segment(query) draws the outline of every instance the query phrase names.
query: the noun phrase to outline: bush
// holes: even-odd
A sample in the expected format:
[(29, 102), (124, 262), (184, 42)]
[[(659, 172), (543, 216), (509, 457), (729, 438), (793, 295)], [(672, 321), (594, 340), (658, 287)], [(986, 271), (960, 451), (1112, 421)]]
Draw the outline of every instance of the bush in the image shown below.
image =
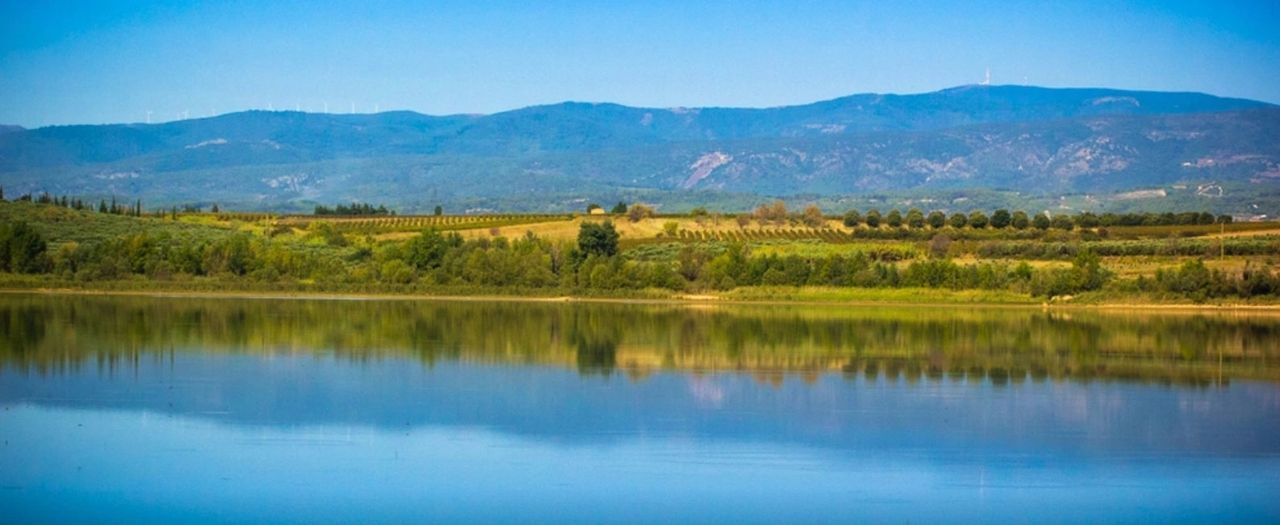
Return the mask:
[(873, 228), (878, 228), (880, 224), (881, 220), (880, 212), (876, 209), (872, 209), (867, 212), (865, 219), (865, 222), (868, 227)]
[(41, 234), (24, 222), (0, 223), (0, 271), (19, 273), (42, 273), (49, 270), (49, 260), (46, 254), (48, 245)]
[(992, 215), (990, 221), (991, 228), (1002, 229), (1008, 227), (1012, 221), (1012, 217), (1009, 211), (1005, 209), (997, 209)]
[(1081, 292), (1101, 289), (1111, 277), (1111, 273), (1101, 267), (1099, 255), (1085, 249), (1076, 256), (1070, 269), (1051, 269), (1039, 271), (1034, 274), (1030, 284), (1032, 294), (1037, 296), (1052, 297), (1076, 294)]
[(926, 220), (926, 221), (929, 226), (934, 229), (940, 229), (946, 225), (946, 215), (940, 211), (931, 211)]
[(1061, 214), (1053, 217), (1051, 221), (1051, 226), (1056, 229), (1060, 229), (1065, 231), (1069, 231), (1073, 229), (1075, 225), (1071, 217), (1065, 214)]
[(856, 210), (851, 209), (846, 212), (843, 217), (843, 224), (847, 227), (855, 227), (862, 223), (862, 215)]
[(1015, 211), (1011, 216), (1010, 221), (1010, 225), (1017, 230), (1024, 230), (1030, 226), (1030, 220), (1025, 212), (1021, 211)]
[(637, 203), (630, 206), (626, 213), (628, 218), (632, 222), (638, 222), (646, 218), (653, 216), (654, 212), (653, 208), (644, 204)]
[(886, 215), (886, 221), (887, 225), (893, 228), (899, 228), (903, 223), (903, 219), (901, 214), (898, 209), (893, 209)]
[(802, 220), (805, 225), (814, 228), (821, 227), (826, 221), (824, 214), (816, 204), (809, 204), (804, 210), (802, 216)]
[(988, 224), (988, 217), (981, 211), (972, 211), (968, 218), (968, 224), (971, 228), (978, 229), (986, 228)]
[(923, 214), (920, 210), (912, 208), (906, 213), (906, 223), (910, 228), (919, 229), (924, 227), (925, 223), (925, 218)]

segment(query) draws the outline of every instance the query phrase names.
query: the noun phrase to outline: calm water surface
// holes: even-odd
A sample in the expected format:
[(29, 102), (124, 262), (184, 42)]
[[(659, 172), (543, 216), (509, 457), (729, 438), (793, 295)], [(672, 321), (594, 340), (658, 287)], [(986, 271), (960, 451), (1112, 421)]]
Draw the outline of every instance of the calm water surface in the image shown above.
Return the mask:
[(622, 523), (691, 522), (1274, 522), (1280, 521), (1280, 317), (1252, 314), (1046, 312), (1032, 309), (746, 307), (73, 297), (0, 294), (0, 520), (7, 523), (422, 522)]

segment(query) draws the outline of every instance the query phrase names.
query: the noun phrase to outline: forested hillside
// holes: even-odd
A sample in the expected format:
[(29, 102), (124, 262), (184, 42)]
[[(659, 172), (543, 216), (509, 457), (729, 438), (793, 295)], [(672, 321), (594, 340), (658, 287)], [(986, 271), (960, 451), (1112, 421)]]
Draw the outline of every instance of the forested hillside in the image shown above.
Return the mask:
[(299, 210), (354, 201), (387, 203), (406, 211), (427, 211), (440, 204), (454, 210), (559, 211), (578, 209), (585, 200), (645, 200), (674, 211), (706, 204), (742, 208), (779, 196), (795, 202), (844, 203), (986, 198), (993, 205), (1090, 210), (1207, 208), (1219, 213), (1278, 215), (1280, 204), (1280, 109), (1264, 103), (1199, 94), (996, 86), (967, 86), (918, 95), (856, 95), (807, 105), (760, 109), (710, 108), (638, 108), (609, 104), (563, 103), (487, 115), (428, 116), (410, 112), (346, 115), (256, 111), (150, 125), (61, 126), (0, 132), (0, 182), (11, 194), (43, 192), (129, 199), (142, 197), (155, 204), (221, 203), (242, 209)]

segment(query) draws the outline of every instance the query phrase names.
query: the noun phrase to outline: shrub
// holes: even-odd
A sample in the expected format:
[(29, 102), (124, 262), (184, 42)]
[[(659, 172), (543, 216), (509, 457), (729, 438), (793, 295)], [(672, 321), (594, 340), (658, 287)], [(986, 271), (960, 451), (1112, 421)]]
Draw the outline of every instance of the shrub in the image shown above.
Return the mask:
[(862, 216), (857, 210), (851, 209), (843, 215), (843, 224), (847, 227), (855, 227), (862, 223)]
[(929, 226), (934, 229), (940, 229), (946, 225), (946, 215), (940, 211), (931, 211), (926, 220), (926, 221)]
[(1008, 227), (1012, 221), (1012, 217), (1009, 211), (1005, 209), (998, 209), (991, 215), (990, 224), (992, 228), (1001, 229)]
[(878, 228), (880, 224), (881, 220), (880, 212), (876, 209), (872, 209), (867, 212), (865, 219), (865, 222), (868, 227), (874, 228)]
[(810, 227), (815, 228), (822, 226), (826, 221), (824, 214), (816, 204), (809, 204), (804, 210), (802, 216), (802, 220), (804, 224)]
[(925, 224), (925, 218), (922, 212), (918, 209), (912, 208), (906, 213), (906, 224), (910, 227), (916, 229), (922, 228)]
[(968, 225), (974, 229), (984, 229), (988, 224), (988, 218), (984, 212), (980, 211), (972, 211), (968, 218)]
[(1022, 211), (1016, 211), (1012, 213), (1010, 220), (1010, 225), (1017, 230), (1024, 230), (1030, 226), (1030, 220), (1026, 213)]
[(886, 217), (886, 221), (887, 225), (893, 228), (899, 228), (903, 223), (903, 218), (900, 211), (895, 208), (888, 213)]
[(627, 212), (628, 219), (632, 222), (638, 222), (646, 218), (653, 216), (654, 212), (653, 208), (644, 204), (637, 203), (630, 206)]

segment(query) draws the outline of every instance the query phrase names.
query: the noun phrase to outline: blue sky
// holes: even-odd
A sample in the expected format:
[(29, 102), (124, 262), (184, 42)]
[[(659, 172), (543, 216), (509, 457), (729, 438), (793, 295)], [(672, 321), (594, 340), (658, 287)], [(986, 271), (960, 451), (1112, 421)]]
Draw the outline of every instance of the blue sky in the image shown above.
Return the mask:
[(41, 2), (0, 0), (0, 123), (27, 125), (117, 122), (159, 121), (258, 108), (348, 111), (407, 109), (428, 113), (486, 113), (563, 100), (606, 101), (645, 106), (770, 106), (803, 103), (860, 92), (919, 93), (979, 81), (988, 66), (994, 83), (1194, 91), (1280, 102), (1280, 2), (1075, 1), (859, 2), (608, 2), (394, 2), (140, 2)]

